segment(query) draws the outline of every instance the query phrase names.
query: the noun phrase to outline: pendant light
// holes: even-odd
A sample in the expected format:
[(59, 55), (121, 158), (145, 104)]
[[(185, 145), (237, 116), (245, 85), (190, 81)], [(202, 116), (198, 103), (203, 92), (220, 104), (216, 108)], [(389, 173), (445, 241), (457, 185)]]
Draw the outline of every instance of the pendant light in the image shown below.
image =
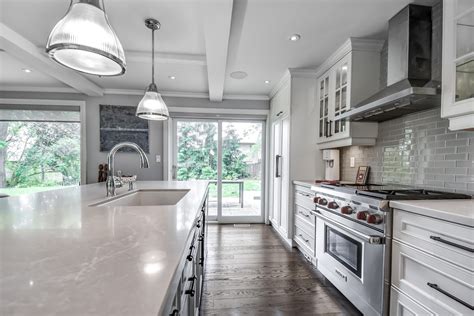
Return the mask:
[(150, 18), (145, 20), (145, 26), (152, 30), (152, 82), (147, 88), (145, 94), (138, 105), (136, 113), (136, 116), (144, 119), (151, 120), (166, 120), (169, 118), (169, 114), (168, 109), (164, 101), (161, 96), (158, 92), (157, 87), (155, 83), (154, 76), (154, 32), (160, 28), (160, 23), (154, 19)]
[(49, 36), (46, 47), (46, 51), (52, 59), (61, 64), (77, 71), (89, 74), (101, 76), (113, 76), (125, 74), (126, 64), (123, 48), (118, 38), (112, 28), (108, 20), (105, 12), (103, 0), (71, 0), (69, 8), (66, 14), (54, 27)]

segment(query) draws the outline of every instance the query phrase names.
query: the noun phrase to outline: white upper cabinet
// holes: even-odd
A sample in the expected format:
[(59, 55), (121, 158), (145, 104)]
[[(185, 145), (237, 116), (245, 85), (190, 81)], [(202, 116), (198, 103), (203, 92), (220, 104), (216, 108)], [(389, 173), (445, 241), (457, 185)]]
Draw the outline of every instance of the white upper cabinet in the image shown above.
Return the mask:
[(443, 5), (443, 34), (442, 95), (442, 117), (449, 119), (449, 129), (453, 130), (474, 129), (474, 0), (444, 0)]
[(336, 120), (335, 117), (347, 111), (354, 105), (378, 91), (380, 86), (380, 54), (384, 41), (355, 38), (350, 38), (323, 63), (316, 71), (317, 81), (316, 98), (318, 111), (317, 124), (317, 143), (320, 149), (340, 147), (354, 145), (374, 145), (378, 133), (377, 123), (350, 122), (345, 119)]

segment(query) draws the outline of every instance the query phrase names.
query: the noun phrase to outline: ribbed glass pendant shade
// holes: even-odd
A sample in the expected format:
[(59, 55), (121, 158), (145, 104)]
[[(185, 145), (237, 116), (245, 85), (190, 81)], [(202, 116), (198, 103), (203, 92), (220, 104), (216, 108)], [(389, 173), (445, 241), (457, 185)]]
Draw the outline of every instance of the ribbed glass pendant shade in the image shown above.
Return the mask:
[(136, 116), (143, 119), (152, 120), (166, 120), (169, 118), (169, 114), (168, 109), (164, 101), (161, 96), (156, 90), (156, 86), (152, 83), (148, 88), (144, 96), (141, 100), (137, 107)]
[(158, 91), (154, 78), (154, 31), (158, 30), (161, 26), (159, 22), (155, 19), (151, 18), (147, 18), (144, 25), (152, 31), (152, 83), (148, 86), (144, 96), (141, 100), (137, 107), (136, 116), (143, 119), (150, 120), (166, 120), (169, 118), (169, 114), (168, 109), (164, 101)]
[(52, 59), (63, 65), (75, 70), (85, 73), (101, 76), (114, 76), (124, 74), (126, 69), (126, 65), (124, 53), (122, 46), (111, 26), (104, 11), (103, 0), (72, 0), (68, 11), (64, 17), (59, 21), (53, 29), (49, 37), (46, 47), (46, 51)]

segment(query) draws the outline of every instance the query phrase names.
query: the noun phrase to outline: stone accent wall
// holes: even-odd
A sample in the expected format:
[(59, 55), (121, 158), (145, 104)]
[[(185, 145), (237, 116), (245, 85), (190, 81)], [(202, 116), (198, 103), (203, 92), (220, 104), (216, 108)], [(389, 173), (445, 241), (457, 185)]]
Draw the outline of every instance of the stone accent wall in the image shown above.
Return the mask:
[[(371, 147), (354, 146), (342, 148), (341, 153), (341, 179), (347, 181), (355, 181), (358, 165), (367, 165), (371, 167), (369, 182), (374, 183), (393, 183), (411, 185), (445, 191), (465, 193), (474, 195), (474, 132), (466, 131), (448, 131), (448, 120), (440, 118), (440, 109), (432, 110), (414, 113), (397, 119), (379, 123), (379, 135), (375, 146)], [(355, 157), (355, 168), (350, 168), (350, 157)]]

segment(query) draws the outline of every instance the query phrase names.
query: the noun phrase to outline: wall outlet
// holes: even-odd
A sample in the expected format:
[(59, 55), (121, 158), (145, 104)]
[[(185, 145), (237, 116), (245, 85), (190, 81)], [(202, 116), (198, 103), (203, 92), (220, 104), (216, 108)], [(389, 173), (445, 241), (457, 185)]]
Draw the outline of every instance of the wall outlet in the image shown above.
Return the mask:
[(355, 157), (350, 157), (350, 167), (353, 168), (355, 167)]
[(161, 156), (160, 155), (156, 155), (155, 159), (156, 157), (156, 162), (159, 163), (161, 163)]

